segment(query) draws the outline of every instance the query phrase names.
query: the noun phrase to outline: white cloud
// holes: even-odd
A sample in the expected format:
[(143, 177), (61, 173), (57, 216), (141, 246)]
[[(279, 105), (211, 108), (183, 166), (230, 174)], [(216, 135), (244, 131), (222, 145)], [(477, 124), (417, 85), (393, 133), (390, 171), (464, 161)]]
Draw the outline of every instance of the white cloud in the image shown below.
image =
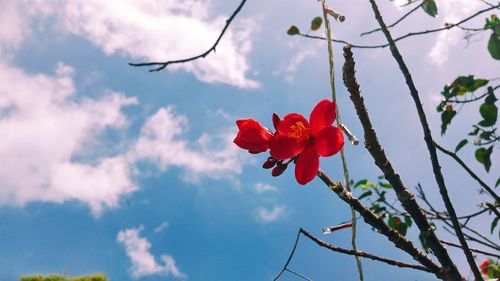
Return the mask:
[(294, 54), (293, 56), (289, 61), (287, 65), (273, 72), (274, 75), (278, 75), (281, 74), (287, 82), (292, 83), (294, 82), (295, 75), (300, 66), (306, 58), (313, 56), (315, 54), (309, 49), (303, 49)]
[(152, 231), (155, 233), (159, 233), (165, 230), (169, 225), (166, 221), (164, 222), (163, 222)]
[(257, 182), (254, 186), (255, 192), (259, 194), (266, 192), (274, 192), (278, 191), (276, 187), (269, 184), (264, 183), (260, 182)]
[(186, 116), (178, 115), (174, 115), (172, 107), (167, 107), (161, 109), (151, 117), (147, 121), (142, 130), (139, 138), (132, 153), (132, 158), (139, 160), (143, 159), (151, 161), (159, 166), (161, 170), (165, 170), (172, 166), (179, 167), (185, 170), (183, 179), (189, 182), (198, 182), (201, 177), (208, 177), (214, 179), (230, 179), (241, 172), (240, 152), (232, 142), (235, 133), (228, 133), (220, 136), (214, 137), (204, 133), (195, 143), (191, 143), (185, 139), (188, 124), (188, 120)]
[[(461, 0), (450, 0), (446, 1), (439, 1), (438, 4), (439, 17), (442, 19), (441, 26), (444, 26), (445, 23), (454, 23), (470, 15), (476, 11), (481, 4), (479, 1)], [(463, 40), (464, 32), (456, 28), (449, 30), (441, 31), (436, 38), (436, 42), (432, 48), (428, 55), (431, 62), (437, 65), (443, 65), (448, 59), (450, 51), (460, 42)]]
[(39, 75), (29, 75), (18, 69), (0, 64), (0, 140), (0, 158), (3, 164), (0, 170), (0, 203), (21, 206), (34, 201), (61, 203), (70, 200), (79, 200), (90, 207), (94, 215), (99, 215), (104, 207), (116, 207), (120, 197), (137, 189), (131, 181), (128, 162), (123, 155), (102, 156), (89, 163), (78, 162), (74, 159), (87, 155), (94, 146), (99, 146), (99, 136), (107, 130), (123, 128), (127, 123), (127, 118), (121, 113), (122, 107), (138, 102), (119, 93), (107, 93), (102, 99), (77, 98), (72, 78), (72, 68), (61, 64), (57, 69), (55, 76)]
[(120, 231), (117, 236), (117, 241), (123, 244), (127, 255), (131, 261), (130, 275), (134, 278), (139, 278), (152, 275), (171, 275), (174, 277), (183, 279), (188, 277), (183, 273), (182, 273), (176, 265), (175, 260), (170, 255), (161, 255), (160, 258), (163, 262), (163, 265), (156, 261), (155, 257), (150, 253), (151, 243), (146, 239), (140, 236), (140, 232), (145, 228), (141, 225), (140, 227), (127, 229)]
[(263, 208), (265, 207), (260, 207), (256, 209), (256, 215), (258, 220), (267, 223), (276, 221), (284, 215), (286, 209), (284, 205), (280, 205), (282, 206), (275, 206), (271, 209)]
[[(211, 14), (212, 6), (210, 0), (140, 0), (76, 0), (72, 1), (50, 0), (24, 1), (7, 5), (7, 12), (1, 12), (8, 17), (1, 17), (0, 40), (4, 37), (17, 45), (28, 32), (29, 18), (51, 15), (56, 18), (54, 31), (71, 33), (86, 38), (107, 54), (121, 53), (131, 57), (135, 61), (159, 61), (181, 59), (200, 54), (212, 46), (219, 35), (228, 16)], [(216, 53), (212, 53), (205, 58), (194, 62), (169, 66), (169, 70), (183, 70), (194, 74), (199, 80), (210, 83), (224, 83), (245, 88), (257, 88), (259, 83), (247, 77), (250, 67), (247, 58), (251, 50), (251, 34), (257, 30), (256, 23), (249, 19), (238, 19), (231, 25), (218, 45)], [(230, 7), (228, 13), (233, 12)]]

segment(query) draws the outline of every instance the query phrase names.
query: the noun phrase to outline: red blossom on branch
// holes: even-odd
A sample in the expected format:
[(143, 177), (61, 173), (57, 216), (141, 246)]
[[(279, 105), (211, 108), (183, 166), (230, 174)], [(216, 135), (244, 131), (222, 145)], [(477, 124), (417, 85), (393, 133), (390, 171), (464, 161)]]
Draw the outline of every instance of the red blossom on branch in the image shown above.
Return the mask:
[(334, 102), (324, 99), (317, 104), (312, 111), (308, 120), (303, 116), (296, 113), (292, 113), (285, 115), (282, 121), (276, 114), (273, 114), (273, 124), (277, 131), (272, 134), (269, 129), (263, 127), (255, 119), (244, 119), (236, 121), (239, 129), (239, 133), (234, 141), (236, 145), (251, 152), (265, 152), (269, 147), (271, 157), (265, 163), (264, 168), (268, 168), (276, 162), (278, 166), (273, 169), (273, 175), (278, 175), (282, 174), (278, 170), (284, 171), (288, 163), (283, 164), (283, 160), (292, 159), (295, 161), (295, 176), (298, 183), (304, 185), (311, 181), (316, 175), (319, 169), (319, 156), (328, 157), (334, 155), (342, 149), (344, 142), (342, 131), (338, 128), (332, 125), (336, 116), (336, 106)]
[(271, 130), (262, 126), (259, 122), (253, 119), (242, 119), (236, 121), (239, 131), (234, 141), (237, 146), (243, 149), (247, 150), (251, 153), (258, 153), (266, 151), (269, 147), (269, 142), (272, 138), (273, 134)]
[(480, 268), (482, 273), (486, 275), (488, 275), (489, 271), (488, 267), (490, 263), (490, 261), (489, 260), (485, 260), (482, 264), (481, 262)]

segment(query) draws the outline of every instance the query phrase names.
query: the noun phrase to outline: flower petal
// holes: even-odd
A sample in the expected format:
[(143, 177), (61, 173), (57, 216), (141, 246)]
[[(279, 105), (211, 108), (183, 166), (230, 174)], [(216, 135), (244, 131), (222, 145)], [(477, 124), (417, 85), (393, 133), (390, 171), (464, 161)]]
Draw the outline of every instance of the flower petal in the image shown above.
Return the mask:
[(280, 121), (277, 129), (280, 135), (287, 137), (292, 130), (291, 127), (295, 125), (299, 122), (303, 122), (301, 123), (307, 128), (309, 128), (309, 122), (302, 115), (295, 113), (291, 113), (284, 116), (283, 120)]
[(256, 153), (265, 151), (269, 148), (269, 143), (273, 136), (269, 129), (263, 127), (260, 123), (253, 119), (242, 119), (236, 121), (239, 131), (236, 137), (233, 142), (239, 147)]
[(313, 135), (317, 133), (322, 129), (326, 127), (331, 125), (335, 119), (336, 115), (336, 104), (328, 99), (324, 99), (317, 104), (312, 111), (310, 115), (310, 119), (309, 120)]
[(317, 173), (319, 169), (319, 156), (314, 146), (310, 146), (303, 150), (300, 154), (296, 162), (295, 171), (295, 175), (296, 179), (299, 184), (304, 185), (313, 180)]
[(329, 126), (324, 128), (316, 134), (314, 136), (314, 145), (319, 154), (324, 157), (332, 156), (341, 150), (344, 144), (344, 140), (342, 132), (339, 128), (333, 126)]
[(294, 139), (282, 136), (277, 133), (271, 141), (269, 146), (270, 150), (270, 155), (274, 158), (278, 160), (283, 160), (288, 159), (298, 154), (303, 150), (305, 146), (303, 143), (299, 143)]

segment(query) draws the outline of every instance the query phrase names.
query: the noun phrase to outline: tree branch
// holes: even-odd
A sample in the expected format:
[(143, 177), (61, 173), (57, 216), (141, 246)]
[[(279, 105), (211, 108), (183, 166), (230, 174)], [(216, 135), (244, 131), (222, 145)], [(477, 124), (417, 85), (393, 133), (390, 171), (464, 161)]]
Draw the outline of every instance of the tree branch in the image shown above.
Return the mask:
[[(496, 4), (498, 5), (481, 10), (470, 16), (458, 22), (453, 24), (449, 24), (444, 27), (422, 31), (416, 32), (410, 32), (405, 35), (398, 37), (392, 40), (395, 42), (405, 39), (409, 37), (422, 35), (429, 34), (445, 30), (448, 30), (458, 26), (463, 23), (483, 13), (490, 11), (494, 9), (498, 9), (500, 6), (500, 4)], [(366, 49), (383, 48), (390, 46), (390, 43), (375, 45), (360, 45), (352, 44), (344, 40), (335, 39), (331, 42), (346, 44), (351, 44), (352, 48)], [(306, 38), (322, 40), (326, 40), (325, 37), (309, 35), (300, 33), (298, 35)]]
[[(474, 275), (476, 280), (483, 280), (481, 273), (478, 268), (471, 252), (464, 237), (453, 206), (446, 187), (437, 155), (436, 149), (433, 144), (432, 136), (423, 107), (421, 103), (419, 95), (407, 66), (406, 65), (391, 35), (384, 22), (377, 5), (374, 0), (369, 0), (372, 6), (376, 19), (381, 27), (386, 38), (390, 46), (390, 50), (393, 56), (400, 68), (415, 104), (423, 131), (425, 140), (430, 156), (434, 174), (442, 198), (447, 211), (451, 219), (455, 231), (462, 247), (470, 268)], [(459, 280), (463, 278), (455, 267), (451, 268), (450, 275), (455, 280)], [(452, 261), (447, 254), (447, 259), (442, 260), (448, 264)]]
[(294, 245), (290, 254), (285, 264), (282, 269), (273, 280), (274, 281), (276, 281), (283, 273), (286, 270), (288, 265), (293, 257), (297, 246), (300, 238), (300, 230), (297, 234)]
[[(500, 255), (492, 253), (477, 249), (471, 248), (469, 249), (473, 252), (474, 252), (482, 254), (489, 256), (495, 257), (499, 259), (500, 259)], [(443, 240), (440, 240), (442, 243), (453, 247), (460, 248), (462, 247), (458, 244)]]
[(458, 155), (444, 148), (439, 145), (434, 141), (433, 143), (436, 148), (445, 154), (451, 157), (467, 171), (471, 177), (477, 181), (483, 188), (487, 193), (489, 193), (496, 202), (500, 202), (500, 198), (491, 187), (490, 187), (475, 174), (458, 156)]
[(200, 58), (205, 58), (211, 51), (215, 52), (217, 46), (231, 23), (237, 15), (241, 10), (247, 0), (242, 0), (236, 9), (232, 14), (226, 21), (225, 25), (220, 34), (213, 45), (209, 49), (202, 53), (198, 55), (191, 57), (183, 59), (166, 61), (164, 62), (156, 62), (134, 63), (129, 63), (130, 66), (140, 67), (145, 66), (151, 66), (156, 67), (148, 71), (153, 72), (159, 71), (165, 68), (169, 65), (174, 64), (184, 63), (196, 60)]
[(445, 249), (436, 236), (426, 217), (422, 212), (412, 193), (403, 184), (400, 177), (394, 170), (379, 142), (370, 120), (368, 113), (364, 104), (364, 100), (360, 93), (359, 85), (356, 80), (354, 67), (355, 65), (350, 46), (344, 46), (344, 56), (346, 60), (343, 67), (344, 73), (344, 82), (350, 94), (350, 97), (353, 103), (364, 130), (365, 146), (386, 178), (392, 186), (404, 208), (412, 217), (421, 232), (425, 234), (431, 248), (443, 267), (447, 268), (450, 275), (450, 279), (458, 280), (462, 279), (458, 270)]
[(333, 191), (339, 196), (339, 198), (354, 208), (363, 218), (366, 223), (378, 230), (379, 233), (385, 236), (398, 248), (411, 255), (413, 259), (417, 261), (429, 269), (440, 279), (445, 280), (449, 280), (445, 274), (444, 270), (437, 265), (431, 260), (426, 255), (413, 245), (413, 243), (407, 239), (398, 232), (387, 225), (382, 218), (376, 215), (361, 203), (357, 198), (353, 197), (352, 193), (345, 190), (341, 183), (334, 183), (322, 170), (318, 170), (318, 177)]
[(361, 251), (357, 251), (345, 249), (328, 243), (317, 238), (305, 230), (301, 228), (298, 232), (303, 234), (310, 239), (320, 246), (328, 249), (332, 251), (355, 256), (362, 257), (378, 261), (383, 262), (387, 264), (403, 268), (410, 268), (423, 271), (432, 273), (432, 271), (425, 267), (420, 265), (415, 264), (411, 264), (399, 261), (389, 259)]
[[(395, 26), (418, 9), (424, 4), (424, 1), (421, 2), (423, 3), (421, 3), (405, 14), (400, 18), (392, 24), (387, 27), (390, 28), (391, 28)], [(364, 32), (359, 35), (361, 36), (368, 35), (378, 31), (379, 31), (383, 30), (381, 28), (377, 28), (370, 31)]]

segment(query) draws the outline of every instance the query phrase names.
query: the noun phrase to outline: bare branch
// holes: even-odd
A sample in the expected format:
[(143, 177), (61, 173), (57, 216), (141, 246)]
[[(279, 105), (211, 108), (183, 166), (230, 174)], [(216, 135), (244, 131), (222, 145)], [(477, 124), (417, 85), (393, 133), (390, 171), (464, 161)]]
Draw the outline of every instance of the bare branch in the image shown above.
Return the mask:
[[(442, 198), (447, 211), (451, 219), (455, 231), (462, 247), (470, 268), (474, 275), (476, 280), (483, 280), (482, 276), (475, 262), (473, 255), (469, 249), (456, 215), (455, 210), (448, 193), (437, 155), (436, 149), (433, 144), (432, 136), (423, 107), (421, 103), (419, 95), (408, 68), (405, 63), (391, 35), (384, 22), (377, 5), (374, 0), (369, 0), (372, 6), (376, 19), (381, 27), (384, 34), (390, 46), (390, 50), (399, 67), (409, 89), (417, 110), (424, 135), (424, 139), (426, 143), (430, 156), (434, 174)], [(451, 269), (450, 274), (453, 278), (451, 279), (459, 280), (463, 278), (455, 267)], [(447, 259), (442, 259), (447, 264), (449, 264)]]
[(134, 63), (129, 63), (130, 66), (140, 67), (145, 66), (151, 66), (156, 67), (148, 71), (153, 72), (159, 71), (165, 68), (169, 65), (174, 64), (184, 63), (206, 57), (209, 53), (216, 51), (216, 48), (231, 23), (237, 15), (241, 10), (247, 0), (242, 0), (239, 5), (229, 18), (226, 21), (225, 25), (220, 34), (213, 45), (209, 49), (202, 53), (198, 55), (191, 57), (183, 59), (166, 61), (164, 62), (156, 62)]
[(400, 176), (396, 173), (379, 142), (375, 131), (371, 123), (368, 113), (364, 104), (364, 100), (360, 93), (359, 85), (356, 80), (355, 76), (354, 61), (351, 50), (349, 45), (344, 47), (344, 56), (346, 60), (343, 67), (344, 73), (344, 82), (350, 94), (350, 97), (353, 103), (364, 130), (365, 146), (386, 178), (392, 186), (404, 208), (412, 217), (420, 231), (426, 235), (430, 247), (438, 259), (444, 267), (449, 269), (450, 278), (456, 280), (462, 279), (458, 270), (445, 249), (436, 236), (426, 217), (422, 212), (412, 193), (404, 185), (401, 180)]
[[(471, 248), (469, 249), (473, 252), (474, 252), (482, 254), (500, 259), (500, 255), (499, 254), (495, 254), (490, 252), (487, 252), (482, 250)], [(458, 244), (450, 242), (444, 240), (440, 240), (442, 243), (453, 247), (460, 248), (462, 247)]]
[[(405, 14), (400, 18), (392, 24), (387, 27), (390, 28), (391, 28), (395, 26), (402, 21), (407, 17), (413, 13), (418, 9), (424, 4), (424, 1), (421, 2), (423, 3), (421, 3)], [(361, 36), (368, 35), (378, 31), (379, 31), (383, 30), (381, 28), (377, 28), (370, 31), (365, 32), (361, 33)]]
[(285, 264), (282, 269), (273, 280), (274, 281), (276, 281), (283, 273), (287, 268), (288, 265), (293, 257), (297, 246), (300, 238), (300, 230), (297, 234), (295, 242), (291, 252)]
[(500, 85), (498, 85), (494, 87), (489, 86), (487, 92), (477, 97), (471, 99), (463, 100), (453, 99), (455, 100), (446, 100), (447, 103), (468, 103), (473, 102), (479, 100), (483, 98), (489, 94), (493, 92), (497, 89), (500, 88)]
[(415, 264), (411, 264), (399, 261), (392, 260), (361, 251), (357, 251), (345, 249), (328, 243), (317, 238), (305, 230), (301, 228), (299, 233), (302, 233), (318, 245), (333, 251), (349, 255), (357, 256), (366, 258), (382, 262), (391, 265), (404, 268), (410, 268), (432, 273), (432, 271), (425, 267), (420, 265)]
[[(500, 7), (500, 4), (496, 4), (498, 5), (481, 10), (470, 16), (456, 23), (452, 24), (447, 24), (445, 27), (427, 30), (416, 32), (410, 32), (405, 35), (398, 37), (392, 40), (395, 42), (414, 36), (424, 35), (451, 29), (456, 27), (484, 13)], [(366, 49), (383, 48), (390, 46), (390, 43), (375, 45), (362, 45), (352, 44), (344, 40), (335, 39), (331, 42), (346, 44), (351, 44), (352, 48)], [(306, 38), (322, 40), (326, 40), (325, 37), (309, 35), (300, 33), (298, 35)]]
[(385, 236), (398, 248), (411, 255), (413, 259), (417, 261), (429, 269), (440, 279), (445, 280), (449, 280), (442, 268), (441, 268), (428, 258), (427, 255), (414, 246), (412, 242), (407, 239), (398, 232), (387, 225), (382, 218), (375, 214), (365, 206), (362, 203), (343, 187), (341, 183), (333, 182), (322, 170), (318, 170), (318, 177), (333, 191), (339, 196), (339, 198), (354, 208), (363, 218), (366, 223), (378, 230), (379, 233)]
[(450, 151), (444, 148), (439, 145), (434, 141), (433, 143), (436, 148), (445, 154), (451, 157), (467, 171), (471, 177), (477, 181), (483, 188), (488, 193), (492, 196), (495, 201), (500, 202), (500, 198), (491, 187), (490, 187), (475, 174), (458, 156), (457, 154)]

